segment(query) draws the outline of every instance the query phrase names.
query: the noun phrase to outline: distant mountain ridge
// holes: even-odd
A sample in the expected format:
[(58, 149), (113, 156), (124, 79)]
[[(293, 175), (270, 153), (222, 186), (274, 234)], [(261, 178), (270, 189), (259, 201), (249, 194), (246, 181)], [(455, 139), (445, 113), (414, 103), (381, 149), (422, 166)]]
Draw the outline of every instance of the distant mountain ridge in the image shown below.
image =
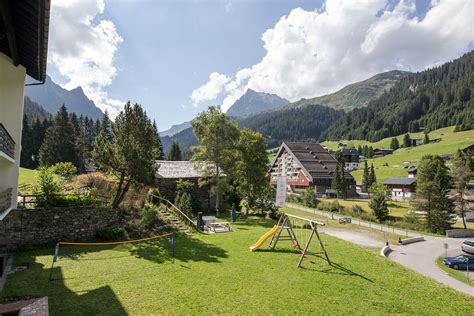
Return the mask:
[(309, 99), (302, 99), (284, 106), (284, 108), (303, 107), (310, 104), (313, 105), (324, 105), (339, 110), (343, 110), (347, 112), (356, 108), (367, 106), (370, 101), (380, 96), (383, 92), (387, 91), (397, 82), (401, 79), (411, 74), (410, 72), (397, 70), (393, 70), (375, 75), (365, 80), (348, 85), (333, 93)]
[(54, 82), (48, 75), (44, 84), (42, 85), (28, 86), (25, 90), (25, 95), (31, 99), (32, 101), (42, 105), (45, 110), (53, 114), (57, 112), (62, 104), (65, 104), (69, 112), (73, 112), (79, 115), (83, 115), (95, 119), (99, 119), (103, 116), (103, 112), (96, 106), (94, 102), (87, 97), (80, 86), (71, 90), (66, 90)]
[(160, 132), (160, 137), (164, 137), (168, 136), (170, 137), (190, 127), (191, 127), (191, 122), (187, 121), (180, 124), (173, 125), (167, 130)]
[(262, 92), (258, 92), (248, 88), (244, 95), (243, 95), (228, 109), (227, 114), (231, 117), (239, 118), (241, 117), (245, 117), (256, 114), (266, 111), (271, 110), (284, 105), (290, 103), (287, 99), (282, 98), (275, 94), (271, 94)]
[(36, 102), (31, 101), (30, 97), (25, 96), (24, 99), (24, 115), (31, 121), (38, 119), (43, 120), (43, 119), (52, 117), (52, 114), (45, 110), (41, 105)]

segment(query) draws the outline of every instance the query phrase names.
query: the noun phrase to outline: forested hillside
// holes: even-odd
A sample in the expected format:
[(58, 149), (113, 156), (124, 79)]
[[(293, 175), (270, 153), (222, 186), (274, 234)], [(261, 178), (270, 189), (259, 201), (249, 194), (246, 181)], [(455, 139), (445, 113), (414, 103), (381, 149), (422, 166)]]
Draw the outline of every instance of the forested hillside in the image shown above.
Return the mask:
[(474, 101), (472, 97), (474, 86), (473, 68), (474, 64), (474, 52), (470, 52), (456, 60), (435, 68), (411, 75), (400, 80), (390, 90), (371, 102), (367, 107), (353, 110), (347, 113), (331, 126), (326, 132), (322, 134), (321, 139), (327, 140), (350, 139), (364, 139), (372, 141), (377, 141), (383, 138), (408, 132), (416, 132), (422, 129), (431, 130), (456, 124), (456, 130), (466, 130), (474, 128)]
[(282, 141), (296, 141), (317, 140), (322, 132), (324, 132), (329, 126), (343, 115), (343, 111), (339, 111), (331, 108), (315, 104), (308, 104), (307, 106), (295, 108), (289, 108), (280, 110), (261, 113), (238, 121), (240, 127), (247, 127), (255, 131), (262, 133), (265, 137), (267, 142), (267, 146), (271, 147), (275, 147), (280, 145)]
[(52, 114), (45, 110), (41, 105), (37, 103), (32, 101), (29, 97), (25, 96), (24, 101), (24, 115), (31, 121), (35, 119), (42, 119), (49, 118), (53, 115)]

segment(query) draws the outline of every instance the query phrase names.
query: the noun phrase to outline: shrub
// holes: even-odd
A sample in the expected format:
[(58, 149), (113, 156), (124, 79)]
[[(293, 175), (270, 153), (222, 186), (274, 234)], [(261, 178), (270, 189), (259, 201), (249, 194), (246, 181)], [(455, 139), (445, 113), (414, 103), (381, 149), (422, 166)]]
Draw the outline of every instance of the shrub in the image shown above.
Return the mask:
[(355, 216), (361, 216), (364, 212), (365, 214), (365, 212), (361, 206), (357, 204), (356, 204), (351, 207), (351, 213)]
[(158, 215), (157, 208), (155, 205), (148, 203), (145, 206), (143, 210), (141, 221), (141, 225), (147, 228), (151, 228), (156, 225), (159, 221)]
[(313, 208), (317, 207), (319, 200), (318, 200), (315, 192), (313, 187), (308, 187), (305, 191), (301, 197), (303, 204), (308, 207)]
[(112, 228), (106, 228), (97, 230), (95, 234), (96, 239), (106, 241), (120, 241), (125, 239), (125, 229), (121, 227), (116, 227)]
[(182, 192), (176, 196), (175, 203), (176, 207), (180, 210), (187, 215), (191, 215), (193, 210), (192, 199), (191, 194), (188, 192)]
[(323, 202), (319, 203), (317, 207), (318, 209), (330, 212), (338, 212), (343, 211), (343, 207), (339, 204), (337, 200), (330, 202)]
[(38, 194), (37, 201), (39, 206), (52, 206), (54, 198), (58, 194), (62, 191), (62, 187), (55, 177), (50, 168), (44, 167), (40, 167), (38, 175), (38, 182), (34, 190), (35, 194)]
[(71, 179), (73, 175), (77, 174), (77, 169), (72, 163), (68, 162), (59, 162), (50, 167), (52, 172), (55, 174), (60, 176), (67, 180)]

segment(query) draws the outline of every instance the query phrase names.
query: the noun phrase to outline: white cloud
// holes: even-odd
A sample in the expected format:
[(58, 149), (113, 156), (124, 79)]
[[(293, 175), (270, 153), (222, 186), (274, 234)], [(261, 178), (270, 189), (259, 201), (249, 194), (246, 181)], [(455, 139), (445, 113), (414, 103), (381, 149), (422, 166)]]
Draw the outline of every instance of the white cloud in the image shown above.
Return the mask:
[[(433, 1), (426, 15), (422, 19), (415, 16), (415, 1), (401, 1), (395, 5), (389, 5), (388, 1), (366, 1), (328, 0), (319, 10), (308, 11), (298, 8), (291, 11), (288, 16), (283, 16), (274, 26), (263, 33), (262, 38), (266, 54), (259, 63), (239, 71), (228, 79), (220, 90), (226, 93), (222, 107), (225, 111), (249, 88), (259, 91), (277, 94), (292, 101), (321, 95), (333, 92), (350, 83), (361, 80), (380, 72), (396, 69), (416, 71), (456, 58), (474, 42), (473, 19), (474, 1), (452, 0)], [(213, 100), (209, 98), (194, 101), (198, 103)], [(210, 84), (209, 82), (192, 93), (199, 91)]]
[(123, 106), (125, 102), (110, 98), (104, 88), (110, 85), (117, 74), (117, 70), (113, 63), (117, 49), (123, 40), (118, 33), (113, 22), (98, 17), (104, 12), (105, 4), (103, 0), (56, 0), (52, 1), (49, 50), (49, 61), (55, 65), (61, 75), (67, 80), (63, 87), (67, 89), (72, 89), (78, 86), (82, 87), (86, 95), (95, 102), (95, 104), (103, 110), (107, 110), (113, 118)]
[(216, 72), (212, 72), (209, 77), (209, 81), (204, 85), (197, 89), (192, 92), (191, 98), (194, 105), (196, 105), (202, 102), (208, 101), (216, 99), (223, 90), (225, 86), (229, 83), (230, 79), (226, 76), (222, 74)]

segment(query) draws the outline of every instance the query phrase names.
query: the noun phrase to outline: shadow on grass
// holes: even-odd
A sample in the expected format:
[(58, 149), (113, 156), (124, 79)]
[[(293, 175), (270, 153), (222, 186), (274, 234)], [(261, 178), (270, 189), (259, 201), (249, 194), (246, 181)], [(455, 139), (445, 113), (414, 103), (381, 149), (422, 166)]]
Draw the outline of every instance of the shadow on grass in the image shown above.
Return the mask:
[[(1, 295), (2, 297), (23, 296), (30, 296), (35, 297), (48, 296), (49, 311), (51, 315), (69, 315), (78, 314), (103, 315), (107, 314), (114, 315), (127, 315), (127, 312), (110, 286), (105, 285), (91, 290), (74, 292), (65, 285), (61, 268), (57, 267), (53, 268), (54, 279), (48, 282), (50, 268), (38, 263), (34, 263), (31, 267), (20, 275), (16, 276), (14, 275), (10, 276), (5, 288)], [(30, 261), (34, 261), (33, 257)], [(12, 281), (16, 281), (14, 285)], [(0, 299), (0, 303), (4, 300)]]

